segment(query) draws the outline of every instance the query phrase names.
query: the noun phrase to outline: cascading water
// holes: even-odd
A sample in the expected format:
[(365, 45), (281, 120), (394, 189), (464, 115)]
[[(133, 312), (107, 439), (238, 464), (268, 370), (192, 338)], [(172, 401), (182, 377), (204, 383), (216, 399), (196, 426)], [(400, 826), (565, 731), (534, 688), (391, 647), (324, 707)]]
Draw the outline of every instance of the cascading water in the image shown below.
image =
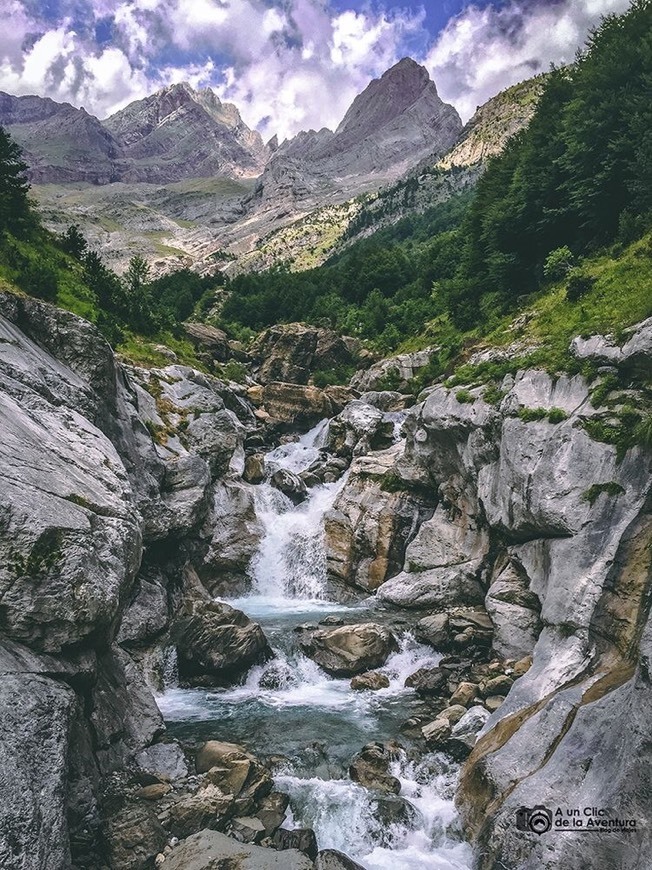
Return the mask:
[[(262, 624), (276, 656), (269, 663), (252, 669), (243, 685), (216, 691), (169, 689), (159, 700), (172, 734), (195, 739), (215, 738), (242, 743), (260, 754), (282, 756), (286, 760), (276, 779), (277, 786), (290, 795), (292, 814), (284, 826), (309, 826), (315, 830), (320, 848), (338, 848), (370, 870), (467, 870), (471, 864), (470, 848), (459, 837), (452, 796), (458, 770), (442, 757), (430, 755), (416, 764), (403, 755), (395, 762), (393, 773), (402, 783), (401, 795), (411, 812), (389, 825), (381, 820), (378, 797), (346, 777), (350, 760), (369, 740), (391, 740), (419, 702), (413, 690), (404, 688), (405, 678), (420, 668), (436, 666), (441, 657), (406, 633), (382, 669), (390, 686), (375, 692), (351, 690), (349, 680), (332, 678), (297, 649), (292, 630), (302, 622), (334, 614), (354, 616), (353, 621), (382, 618), (378, 612), (370, 616), (363, 605), (353, 609), (327, 601), (324, 520), (345, 480), (335, 483), (312, 488), (303, 504), (297, 505), (266, 482), (256, 487), (256, 512), (265, 532), (251, 566), (252, 590), (248, 596), (228, 601)], [(328, 425), (326, 420), (295, 443), (281, 446), (266, 456), (268, 476), (281, 468), (298, 474), (319, 459)]]

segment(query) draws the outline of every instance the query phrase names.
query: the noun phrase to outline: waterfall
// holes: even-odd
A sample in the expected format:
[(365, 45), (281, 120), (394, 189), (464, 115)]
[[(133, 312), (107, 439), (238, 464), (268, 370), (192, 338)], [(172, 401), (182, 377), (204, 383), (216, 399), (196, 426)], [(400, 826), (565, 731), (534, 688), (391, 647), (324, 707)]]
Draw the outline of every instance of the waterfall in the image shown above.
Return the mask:
[[(253, 597), (280, 603), (295, 600), (323, 600), (326, 586), (326, 560), (324, 540), (324, 518), (344, 483), (344, 477), (337, 483), (311, 488), (307, 500), (296, 506), (283, 493), (266, 483), (257, 486), (255, 498), (257, 516), (264, 530), (264, 535), (250, 566)], [(328, 428), (328, 420), (324, 420), (297, 441), (279, 447), (267, 454), (264, 464), (269, 475), (281, 467), (297, 474), (319, 459)]]

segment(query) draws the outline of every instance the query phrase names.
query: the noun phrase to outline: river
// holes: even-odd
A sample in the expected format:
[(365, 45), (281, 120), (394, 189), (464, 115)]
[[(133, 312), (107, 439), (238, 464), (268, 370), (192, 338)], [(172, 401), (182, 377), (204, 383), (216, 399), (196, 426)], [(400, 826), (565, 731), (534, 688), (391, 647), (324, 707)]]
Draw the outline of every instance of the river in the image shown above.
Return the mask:
[[(290, 815), (283, 826), (314, 828), (320, 848), (337, 848), (370, 870), (469, 870), (472, 850), (462, 839), (453, 800), (459, 770), (445, 755), (432, 753), (416, 759), (400, 750), (391, 772), (401, 781), (401, 796), (407, 803), (381, 797), (348, 779), (350, 759), (368, 742), (397, 739), (400, 727), (419, 703), (413, 691), (404, 687), (405, 678), (421, 667), (435, 667), (442, 656), (430, 648), (417, 643), (407, 629), (393, 626), (401, 645), (381, 670), (389, 679), (390, 687), (375, 691), (352, 691), (349, 680), (332, 678), (297, 649), (294, 630), (298, 625), (339, 618), (348, 622), (387, 621), (390, 615), (377, 607), (372, 599), (351, 608), (327, 600), (324, 520), (345, 480), (311, 489), (308, 498), (298, 506), (265, 482), (256, 488), (257, 513), (265, 532), (251, 567), (252, 583), (249, 595), (227, 601), (261, 624), (276, 655), (269, 663), (252, 669), (242, 685), (223, 690), (182, 689), (170, 684), (157, 700), (172, 736), (189, 741), (220, 739), (242, 744), (261, 757), (274, 756), (276, 788), (290, 795)], [(265, 464), (270, 473), (280, 466), (298, 473), (317, 457), (325, 431), (326, 421), (294, 443), (268, 453)]]

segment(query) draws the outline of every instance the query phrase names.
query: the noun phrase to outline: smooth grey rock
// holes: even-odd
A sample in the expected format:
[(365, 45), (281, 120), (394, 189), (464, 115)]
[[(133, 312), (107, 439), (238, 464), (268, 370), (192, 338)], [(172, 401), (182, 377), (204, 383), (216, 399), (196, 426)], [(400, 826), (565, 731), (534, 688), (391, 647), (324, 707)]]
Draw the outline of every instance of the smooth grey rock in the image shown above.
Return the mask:
[(166, 860), (167, 870), (211, 870), (221, 863), (228, 863), (233, 870), (312, 870), (313, 862), (307, 856), (296, 850), (291, 850), (280, 852), (254, 845), (242, 844), (216, 831), (204, 830), (187, 838), (175, 848)]
[(477, 735), (482, 729), (489, 718), (490, 714), (488, 710), (484, 706), (477, 705), (469, 708), (467, 711), (452, 728), (451, 737), (462, 742), (471, 750), (476, 741)]
[(536, 595), (530, 591), (527, 576), (517, 562), (511, 561), (498, 574), (492, 582), (485, 599), (485, 605), (490, 616), (494, 627), (493, 649), (504, 659), (520, 659), (532, 653), (541, 628), (539, 616), (540, 612), (540, 603)]
[(185, 756), (180, 746), (176, 743), (157, 743), (141, 751), (135, 755), (135, 761), (140, 770), (151, 775), (170, 781), (174, 781), (188, 776), (189, 771)]
[(238, 449), (242, 450), (245, 430), (233, 412), (225, 409), (214, 413), (205, 413), (196, 418), (191, 420), (185, 432), (188, 449), (203, 458), (209, 466), (213, 478), (223, 475), (227, 470)]

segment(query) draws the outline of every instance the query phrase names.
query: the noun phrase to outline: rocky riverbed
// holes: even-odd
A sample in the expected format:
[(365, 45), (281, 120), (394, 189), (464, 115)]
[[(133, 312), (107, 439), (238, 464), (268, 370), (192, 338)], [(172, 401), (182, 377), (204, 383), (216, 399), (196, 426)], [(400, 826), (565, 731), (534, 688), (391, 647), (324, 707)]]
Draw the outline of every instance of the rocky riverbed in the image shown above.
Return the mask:
[[(602, 868), (610, 854), (628, 869), (650, 845), (646, 801), (650, 788), (649, 722), (650, 482), (651, 451), (616, 437), (628, 407), (650, 408), (652, 322), (640, 323), (620, 345), (610, 338), (577, 339), (572, 350), (590, 376), (526, 371), (504, 378), (499, 396), (435, 385), (416, 398), (381, 390), (391, 367), (406, 381), (427, 361), (428, 353), (373, 365), (358, 345), (326, 331), (290, 325), (261, 336), (251, 359), (235, 348), (249, 371), (245, 384), (228, 383), (207, 372), (225, 351), (214, 336), (198, 333), (207, 373), (179, 365), (145, 371), (118, 361), (94, 327), (77, 317), (32, 299), (0, 293), (1, 530), (0, 603), (0, 866), (19, 870), (207, 868), (218, 858), (238, 867), (321, 868)], [(516, 827), (516, 810), (540, 804), (556, 808), (591, 806), (638, 821), (637, 830), (587, 838), (570, 830), (540, 835)], [(313, 371), (352, 361), (362, 369), (348, 387), (316, 388)]]

